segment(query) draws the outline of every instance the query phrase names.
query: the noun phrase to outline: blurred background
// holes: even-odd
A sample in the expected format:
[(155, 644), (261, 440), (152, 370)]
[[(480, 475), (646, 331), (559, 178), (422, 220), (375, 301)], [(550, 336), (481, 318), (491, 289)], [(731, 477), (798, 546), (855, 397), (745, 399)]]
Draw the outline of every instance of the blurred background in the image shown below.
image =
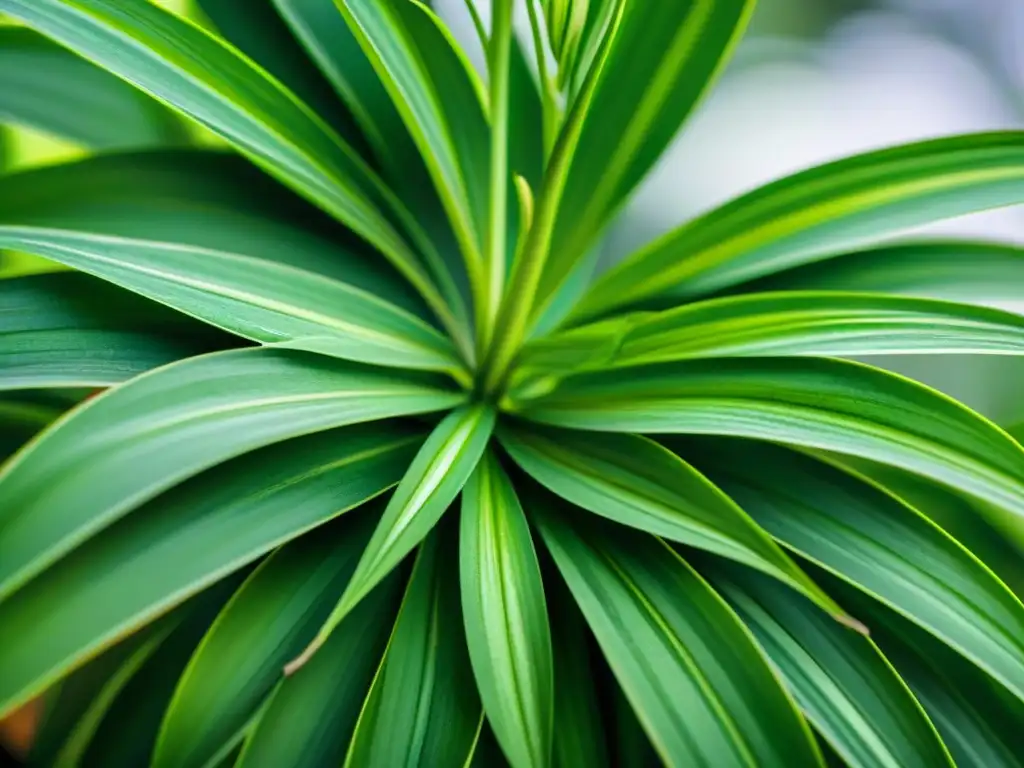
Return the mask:
[[(607, 254), (620, 255), (703, 210), (780, 175), (849, 154), (897, 143), (957, 133), (1024, 126), (1024, 0), (761, 0), (749, 32), (719, 84), (677, 140), (660, 168), (647, 180), (609, 236)], [(1024, 363), (996, 357), (906, 358), (872, 361), (930, 383), (1005, 424), (1024, 419)], [(0, 112), (3, 137), (0, 167), (5, 171), (66, 160), (84, 154), (81, 148), (27, 126), (3, 125), (6, 117)], [(1024, 244), (1024, 208), (1014, 208), (950, 221), (928, 232)], [(436, 0), (435, 5), (448, 20), (479, 63), (481, 58), (463, 0)], [(5, 274), (52, 269), (44, 260), (6, 253), (0, 269)], [(7, 723), (8, 737), (22, 739), (31, 720), (27, 712), (23, 723)], [(188, 0), (160, 0), (175, 12), (192, 14)], [(1020, 311), (1024, 313), (1024, 289), (1021, 285)], [(485, 17), (487, 1), (479, 2)]]

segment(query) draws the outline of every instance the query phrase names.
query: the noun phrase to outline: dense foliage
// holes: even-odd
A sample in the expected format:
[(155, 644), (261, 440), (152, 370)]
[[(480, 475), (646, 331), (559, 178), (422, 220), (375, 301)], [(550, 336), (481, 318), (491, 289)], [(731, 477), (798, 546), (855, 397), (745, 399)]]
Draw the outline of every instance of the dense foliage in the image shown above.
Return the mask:
[(491, 20), (476, 19), (487, 70), (479, 74), (434, 11), (415, 0), (201, 0), (203, 27), (141, 0), (0, 0), (0, 10), (24, 25), (0, 27), (0, 117), (52, 131), (100, 151), (82, 160), (0, 176), (0, 248), (40, 255), (66, 268), (0, 281), (0, 450), (9, 457), (0, 472), (0, 715), (43, 693), (48, 712), (31, 759), (38, 765), (182, 768), (206, 766), (635, 766), (1018, 766), (1024, 761), (1023, 450), (1012, 434), (936, 391), (862, 361), (875, 354), (1024, 354), (1022, 252), (995, 244), (881, 239), (937, 219), (1024, 201), (1024, 132), (956, 136), (860, 155), (784, 178), (696, 218), (632, 254), (601, 254), (602, 237), (724, 64), (752, 9), (752, 0), (548, 0), (521, 4), (534, 36), (516, 37), (512, 0), (494, 0)]

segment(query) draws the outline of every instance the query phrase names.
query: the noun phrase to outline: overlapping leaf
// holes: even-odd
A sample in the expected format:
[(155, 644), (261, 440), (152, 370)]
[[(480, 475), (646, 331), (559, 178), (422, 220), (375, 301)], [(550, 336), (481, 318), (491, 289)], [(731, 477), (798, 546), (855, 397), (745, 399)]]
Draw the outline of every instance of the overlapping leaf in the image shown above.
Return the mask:
[(619, 371), (579, 375), (565, 379), (548, 394), (539, 393), (514, 405), (523, 416), (539, 422), (580, 429), (620, 432), (714, 434), (761, 439), (835, 451), (901, 467), (990, 502), (1018, 516), (1024, 515), (1024, 450), (1004, 432), (978, 414), (924, 386), (868, 366), (836, 360), (804, 359), (727, 359), (656, 365)]
[(486, 453), (466, 485), (462, 498), (460, 544), (460, 580), (467, 641), (477, 685), (491, 727), (513, 766), (545, 766), (551, 763), (552, 724), (554, 713), (551, 639), (543, 585), (531, 534), (516, 492), (493, 453)]
[(867, 153), (820, 166), (774, 182), (738, 198), (657, 240), (607, 272), (585, 297), (576, 315), (583, 318), (649, 300), (663, 305), (715, 291), (783, 269), (818, 260), (839, 249), (922, 224), (990, 208), (1024, 202), (1024, 132), (999, 132), (938, 139)]
[(329, 431), (285, 442), (250, 453), (184, 483), (141, 508), (67, 555), (0, 605), (0, 636), (6, 649), (0, 660), (0, 710), (5, 710), (43, 688), (114, 641), (156, 617), (190, 595), (290, 539), (385, 491), (398, 481), (423, 436), (387, 423)]
[(138, 505), (196, 473), (238, 455), (281, 440), (342, 425), (444, 409), (461, 401), (461, 395), (446, 392), (429, 379), (400, 378), (383, 370), (348, 364), (304, 353), (267, 349), (248, 349), (197, 357), (144, 375), (89, 402), (28, 447), (0, 473), (0, 497), (6, 501), (0, 513), (0, 592), (7, 594), (61, 556)]
[(229, 337), (164, 307), (107, 285), (82, 273), (60, 272), (0, 280), (0, 390), (45, 387), (99, 387), (118, 383), (145, 371), (190, 356), (234, 345)]
[(544, 539), (635, 712), (661, 758), (667, 764), (774, 766), (819, 765), (811, 734), (740, 621), (706, 583), (677, 554), (655, 538), (567, 509), (538, 508), (537, 521)]

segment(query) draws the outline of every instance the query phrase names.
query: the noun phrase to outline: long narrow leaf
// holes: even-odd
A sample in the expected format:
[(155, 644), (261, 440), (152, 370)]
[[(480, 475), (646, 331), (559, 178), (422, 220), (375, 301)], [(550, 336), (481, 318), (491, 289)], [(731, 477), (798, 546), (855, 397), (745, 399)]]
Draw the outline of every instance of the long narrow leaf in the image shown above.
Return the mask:
[(535, 421), (580, 429), (625, 432), (712, 434), (763, 439), (850, 454), (901, 467), (990, 502), (1015, 515), (1024, 515), (1024, 449), (996, 426), (960, 404), (914, 382), (868, 366), (834, 359), (727, 359), (667, 364), (567, 378), (550, 393), (520, 404), (521, 414)]
[(842, 618), (841, 609), (813, 583), (754, 520), (693, 467), (657, 443), (636, 435), (605, 435), (597, 442), (588, 433), (532, 427), (521, 429), (508, 428), (500, 431), (501, 443), (523, 469), (552, 492), (589, 511), (628, 526), (724, 556), (769, 574), (806, 594), (831, 613)]
[(689, 447), (687, 454), (778, 540), (920, 624), (994, 676), (1024, 700), (1024, 606), (980, 561), (919, 513), (863, 479), (785, 448), (738, 441), (714, 441), (703, 439)]
[(266, 349), (219, 352), (152, 371), (89, 402), (45, 433), (5, 467), (0, 476), (0, 497), (6, 501), (0, 512), (0, 592), (7, 594), (70, 550), (135, 507), (190, 476), (233, 457), (280, 440), (348, 424), (444, 409), (462, 398), (438, 388), (429, 381), (396, 378), (382, 370), (356, 366), (303, 353)]
[(820, 166), (774, 182), (734, 200), (654, 242), (603, 275), (580, 305), (578, 317), (597, 315), (614, 308), (646, 301), (674, 302), (718, 290), (783, 269), (818, 260), (832, 252), (918, 225), (981, 210), (1024, 202), (1024, 132), (999, 132), (938, 139), (867, 153)]
[(740, 621), (706, 583), (679, 557), (658, 539), (574, 511), (538, 505), (536, 518), (545, 541), (636, 714), (662, 760), (668, 765), (701, 765), (788, 766), (820, 764), (810, 732)]
[(541, 574), (530, 531), (515, 490), (493, 453), (486, 453), (468, 482), (462, 496), (460, 543), (460, 580), (468, 646), (477, 684), (488, 721), (511, 764), (517, 768), (550, 765), (554, 704), (551, 638)]
[(437, 523), (470, 477), (487, 446), (496, 420), (495, 412), (486, 406), (469, 405), (450, 413), (434, 430), (413, 461), (391, 499), (350, 581), (335, 608), (310, 646), (288, 666), (290, 672), (304, 664), (355, 605), (408, 554), (420, 543)]
[(397, 483), (423, 436), (386, 424), (333, 430), (289, 441), (253, 452), (190, 480), (143, 507), (76, 549), (0, 604), (0, 635), (5, 651), (0, 660), (0, 711), (32, 696), (103, 649), (224, 575), (249, 563), (276, 546), (370, 499)]
[(119, 79), (27, 28), (0, 26), (0, 122), (29, 126), (96, 149), (136, 147), (185, 142), (184, 126), (170, 111)]
[(187, 357), (232, 346), (231, 338), (173, 311), (80, 273), (58, 272), (0, 280), (0, 386), (1, 390), (46, 387), (101, 387), (121, 382), (145, 371)]

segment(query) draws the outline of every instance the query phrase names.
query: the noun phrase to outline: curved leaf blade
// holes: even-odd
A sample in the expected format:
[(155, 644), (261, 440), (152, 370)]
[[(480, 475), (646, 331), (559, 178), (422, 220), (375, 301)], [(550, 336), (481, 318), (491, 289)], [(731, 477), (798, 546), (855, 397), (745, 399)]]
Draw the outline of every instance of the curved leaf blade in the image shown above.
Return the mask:
[(58, 46), (32, 30), (23, 27), (3, 26), (0, 30), (0, 122), (29, 126), (74, 141), (92, 149), (102, 150), (185, 142), (187, 137), (182, 123), (161, 105), (100, 68)]
[(468, 405), (449, 413), (433, 431), (418, 453), (390, 500), (354, 574), (334, 609), (309, 647), (286, 668), (290, 673), (304, 664), (351, 609), (410, 552), (422, 541), (438, 522), (470, 477), (487, 446), (496, 421), (496, 413), (488, 406)]
[(540, 569), (529, 527), (514, 488), (492, 451), (485, 453), (462, 493), (460, 541), (460, 583), (467, 641), (473, 671), (490, 727), (513, 766), (546, 766), (551, 763), (554, 708), (551, 635)]
[(874, 355), (967, 354), (1024, 355), (1024, 320), (1018, 315), (993, 309), (937, 300), (875, 294), (832, 291), (761, 292), (699, 302), (663, 312), (639, 313), (588, 325), (533, 342), (525, 351), (518, 364), (526, 371), (549, 374), (579, 370), (597, 370), (708, 357), (768, 357), (801, 356), (846, 357)]
[(787, 683), (809, 720), (851, 768), (901, 768), (908, 765), (953, 766), (952, 760), (923, 708), (871, 640), (846, 631), (823, 617), (812, 605), (775, 585), (734, 568), (717, 566), (700, 570), (737, 611)]
[(661, 759), (668, 764), (772, 766), (819, 765), (820, 761), (809, 730), (740, 621), (725, 604), (679, 556), (656, 538), (563, 508), (555, 510), (538, 505), (536, 519), (544, 540), (597, 639), (620, 685)]
[(822, 259), (830, 253), (905, 229), (958, 215), (1024, 202), (1024, 132), (1007, 131), (941, 138), (853, 156), (787, 177), (740, 197), (653, 242), (604, 274), (582, 301), (576, 317), (591, 317), (619, 307), (650, 301), (679, 302), (784, 269)]
[(157, 617), (186, 598), (283, 543), (380, 494), (398, 482), (423, 436), (386, 423), (333, 430), (298, 438), (249, 453), (181, 484), (80, 546), (0, 604), (0, 637), (6, 650), (0, 661), (0, 711), (24, 701), (120, 638)]
[(875, 292), (936, 299), (992, 307), (1024, 315), (1024, 307), (1018, 287), (1024, 280), (1024, 249), (1003, 244), (965, 241), (924, 241), (899, 244), (847, 253), (776, 273), (735, 287), (734, 290), (743, 292), (785, 290)]
[(322, 650), (310, 664), (293, 676), (283, 679), (270, 697), (254, 725), (236, 765), (240, 768), (287, 765), (297, 768), (318, 768), (325, 765), (340, 765), (387, 643), (388, 635), (393, 626), (400, 597), (401, 585), (396, 575), (390, 575), (361, 602), (331, 636)]
[(57, 272), (0, 280), (0, 390), (52, 387), (103, 387), (121, 382), (149, 370), (184, 358), (232, 346), (230, 338), (184, 316), (85, 275), (71, 272)]
[(842, 619), (843, 611), (778, 547), (768, 534), (723, 492), (688, 463), (654, 441), (635, 435), (608, 434), (595, 441), (588, 433), (531, 426), (527, 428), (501, 428), (501, 443), (520, 467), (551, 492), (584, 509), (615, 522), (721, 555), (764, 572), (809, 596), (830, 613)]
[(779, 541), (918, 623), (979, 665), (1024, 700), (1024, 605), (979, 560), (921, 514), (863, 478), (785, 448), (737, 441), (714, 442), (705, 438), (686, 450), (744, 509)]
[(212, 625), (182, 674), (165, 714), (151, 763), (154, 768), (202, 766), (214, 759), (223, 749), (234, 747), (257, 709), (279, 680), (282, 665), (308, 642), (330, 610), (330, 599), (345, 587), (372, 529), (369, 518), (345, 516), (336, 522), (325, 525), (285, 545), (264, 560), (236, 592)]
[(211, 354), (158, 369), (95, 398), (52, 427), (4, 467), (0, 475), (0, 496), (7, 502), (0, 513), (0, 594), (7, 595), (68, 551), (147, 500), (200, 471), (264, 445), (337, 426), (445, 409), (461, 401), (461, 395), (447, 393), (424, 379), (397, 378), (387, 372), (302, 353), (269, 349), (249, 349)]
[(394, 305), (342, 282), (280, 264), (219, 251), (47, 229), (0, 226), (0, 245), (40, 255), (109, 281), (230, 332), (261, 343), (293, 343), (301, 339), (316, 339), (302, 348), (343, 359), (386, 366), (430, 370), (458, 370), (458, 360), (453, 346), (442, 334)]
[(754, 7), (754, 0), (631, 0), (623, 5), (622, 16), (600, 70), (567, 176), (544, 279), (549, 296), (562, 283), (599, 234), (664, 151), (728, 57)]
[[(998, 427), (960, 404), (924, 386), (876, 368), (838, 360), (805, 358), (725, 359), (659, 365), (571, 377), (555, 385), (554, 392), (515, 404), (521, 415), (535, 421), (578, 429), (620, 432), (714, 434), (780, 442), (866, 458), (902, 468), (984, 500), (1020, 517), (1024, 512), (1024, 450)], [(1024, 528), (1017, 527), (1017, 535), (1024, 537)]]
[(473, 680), (462, 622), (457, 569), (446, 567), (446, 559), (457, 556), (453, 526), (436, 530), (420, 548), (388, 647), (365, 702), (343, 764), (348, 768), (393, 768), (397, 766), (431, 765), (446, 768), (466, 765), (471, 758), (481, 721), (481, 707)]

